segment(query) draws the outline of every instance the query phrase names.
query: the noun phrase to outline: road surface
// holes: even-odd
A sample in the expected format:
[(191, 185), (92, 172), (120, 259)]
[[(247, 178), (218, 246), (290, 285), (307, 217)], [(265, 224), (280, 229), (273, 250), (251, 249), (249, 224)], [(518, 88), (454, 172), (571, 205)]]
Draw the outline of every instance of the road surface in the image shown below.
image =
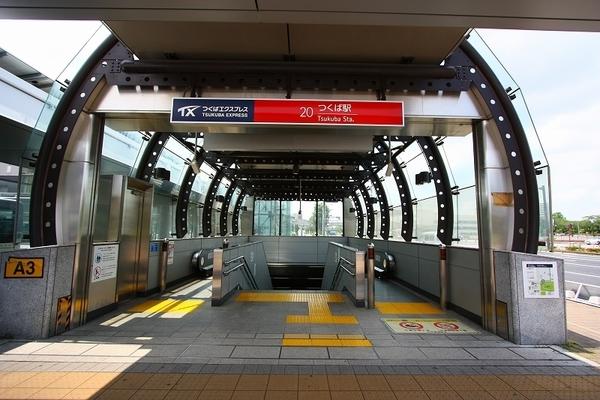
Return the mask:
[[(553, 252), (555, 253), (541, 253), (539, 254), (563, 259), (565, 268), (565, 280), (594, 285), (600, 287), (600, 255), (588, 255), (568, 253)], [(600, 293), (600, 288), (594, 290), (594, 292)]]

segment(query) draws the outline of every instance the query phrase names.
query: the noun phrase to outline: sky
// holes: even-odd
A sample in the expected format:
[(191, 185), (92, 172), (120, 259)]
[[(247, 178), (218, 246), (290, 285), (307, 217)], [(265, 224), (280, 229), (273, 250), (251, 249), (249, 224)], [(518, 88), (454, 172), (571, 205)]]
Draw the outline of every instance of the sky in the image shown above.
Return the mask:
[[(526, 100), (534, 122), (548, 158), (551, 170), (553, 212), (562, 212), (568, 219), (579, 219), (585, 216), (600, 214), (600, 127), (596, 119), (600, 114), (600, 33), (551, 32), (504, 30), (477, 30), (518, 84)], [(70, 60), (102, 24), (92, 21), (14, 21), (0, 20), (0, 46), (50, 77), (57, 78), (65, 66), (65, 60)]]

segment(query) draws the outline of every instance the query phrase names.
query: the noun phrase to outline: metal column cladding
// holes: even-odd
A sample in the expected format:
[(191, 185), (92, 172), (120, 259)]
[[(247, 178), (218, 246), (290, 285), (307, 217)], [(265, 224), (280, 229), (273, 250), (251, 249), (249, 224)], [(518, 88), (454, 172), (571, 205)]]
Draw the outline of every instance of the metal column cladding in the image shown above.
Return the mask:
[(539, 201), (535, 169), (531, 153), (525, 132), (516, 112), (504, 88), (485, 61), (469, 43), (465, 41), (446, 61), (445, 65), (451, 66), (455, 65), (470, 66), (465, 73), (469, 75), (473, 88), (477, 90), (491, 113), (493, 121), (498, 127), (510, 169), (514, 202), (514, 221), (512, 251), (530, 253), (537, 253), (537, 249), (539, 237)]
[(368, 191), (365, 186), (365, 182), (359, 184), (359, 190), (364, 200), (366, 208), (365, 212), (367, 216), (367, 237), (373, 240), (374, 236), (374, 230), (375, 226), (374, 219), (374, 210), (371, 202), (370, 201), (370, 196)]
[(230, 202), (233, 195), (235, 191), (237, 186), (235, 182), (231, 181), (230, 185), (226, 192), (224, 197), (224, 201), (221, 209), (220, 218), (220, 235), (224, 237), (227, 233), (227, 221)]
[(232, 218), (232, 235), (238, 235), (239, 231), (239, 216), (243, 202), (244, 199), (246, 195), (246, 191), (244, 187), (241, 187), (240, 191), (241, 190), (234, 207)]
[(151, 137), (148, 144), (145, 149), (140, 161), (136, 174), (136, 178), (141, 180), (150, 181), (159, 158), (166, 143), (170, 136), (170, 134), (165, 132), (156, 132)]
[(55, 111), (46, 131), (35, 166), (35, 172), (32, 184), (30, 207), (30, 234), (32, 247), (57, 244), (56, 227), (56, 208), (58, 181), (65, 153), (76, 123), (84, 107), (99, 84), (107, 74), (120, 72), (120, 61), (125, 60), (132, 60), (132, 55), (115, 37), (111, 36), (92, 54), (68, 87)]
[[(395, 153), (391, 159), (393, 167), (393, 176), (400, 196), (402, 215), (402, 236), (404, 240), (408, 242), (412, 241), (413, 235), (413, 225), (414, 221), (412, 203), (412, 199), (410, 191), (410, 187), (402, 170), (403, 168), (397, 160)], [(377, 140), (377, 148), (382, 152), (388, 152), (388, 146), (383, 139)], [(407, 148), (415, 139), (411, 137), (399, 139), (405, 144), (402, 150)]]
[(358, 197), (355, 191), (351, 191), (350, 195), (354, 204), (357, 215), (357, 236), (361, 238), (363, 237), (364, 233), (364, 214)]
[(446, 168), (436, 143), (432, 137), (419, 137), (417, 140), (421, 148), (432, 175), (435, 188), (438, 208), (437, 236), (443, 244), (448, 245), (452, 244), (454, 214), (453, 209), (452, 192), (448, 175)]
[(213, 203), (215, 199), (218, 187), (220, 183), (224, 176), (224, 174), (221, 170), (217, 170), (210, 184), (204, 200), (203, 215), (202, 221), (203, 229), (203, 237), (209, 237), (212, 232), (212, 215)]

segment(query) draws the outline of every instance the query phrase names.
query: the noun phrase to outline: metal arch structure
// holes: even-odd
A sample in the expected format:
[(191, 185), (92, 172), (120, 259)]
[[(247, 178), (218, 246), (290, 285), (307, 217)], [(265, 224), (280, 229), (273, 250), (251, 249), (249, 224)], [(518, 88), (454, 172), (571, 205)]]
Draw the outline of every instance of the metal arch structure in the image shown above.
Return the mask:
[(231, 181), (230, 185), (226, 192), (224, 196), (224, 201), (221, 209), (220, 218), (220, 236), (227, 236), (228, 227), (227, 221), (230, 202), (232, 197), (234, 193), (237, 188), (237, 184), (235, 181)]
[(374, 231), (375, 227), (374, 218), (374, 211), (373, 206), (370, 199), (370, 195), (363, 182), (358, 188), (364, 200), (366, 209), (367, 221), (367, 237), (373, 240), (374, 236)]
[[(376, 172), (367, 164), (363, 163), (363, 168), (369, 172), (369, 179), (373, 185), (375, 189), (375, 193), (380, 206), (380, 236), (386, 241), (389, 237), (389, 227), (390, 229), (389, 220), (390, 222), (389, 213), (389, 207), (386, 194), (382, 184)], [(373, 216), (373, 223), (374, 221), (374, 214)], [(373, 227), (373, 233), (374, 231), (374, 225)]]
[(209, 237), (212, 232), (212, 213), (213, 205), (216, 195), (218, 187), (222, 180), (225, 176), (221, 170), (217, 170), (210, 184), (204, 200), (203, 214), (202, 223), (203, 227), (202, 231), (204, 237)]
[[(398, 161), (395, 154), (391, 158), (393, 168), (392, 172), (400, 197), (402, 216), (402, 238), (407, 242), (411, 242), (413, 237), (413, 227), (414, 221), (410, 187), (403, 171), (402, 170), (403, 168)], [(377, 141), (377, 146), (381, 152), (385, 152), (389, 151), (388, 146), (382, 138)], [(409, 138), (405, 142), (404, 150), (415, 139)]]
[(170, 136), (170, 134), (165, 132), (156, 132), (151, 137), (141, 157), (138, 169), (136, 173), (136, 178), (141, 180), (150, 181), (159, 158), (166, 143)]
[(425, 158), (431, 173), (436, 192), (438, 221), (437, 222), (437, 238), (444, 244), (448, 246), (452, 244), (453, 232), (453, 224), (454, 216), (452, 196), (452, 192), (446, 167), (436, 144), (432, 137), (419, 137), (417, 140), (422, 150), (422, 153)]
[(453, 65), (470, 66), (467, 71), (472, 81), (473, 88), (478, 91), (491, 113), (494, 122), (499, 130), (511, 173), (511, 178), (514, 202), (514, 219), (512, 251), (537, 254), (539, 238), (539, 196), (537, 188), (535, 167), (525, 132), (517, 114), (505, 89), (486, 62), (469, 43), (463, 42), (446, 61), (444, 65)]
[(243, 187), (240, 188), (240, 193), (236, 201), (233, 212), (232, 219), (232, 235), (238, 235), (239, 231), (239, 217), (241, 210), (243, 202), (246, 196), (246, 189)]
[(358, 196), (357, 196), (355, 191), (351, 191), (350, 197), (351, 197), (355, 206), (355, 208), (357, 216), (357, 236), (361, 239), (364, 235), (364, 214)]
[[(178, 194), (176, 209), (176, 232), (177, 238), (182, 238), (187, 234), (188, 230), (187, 221), (188, 223), (187, 212), (189, 205), (189, 200), (192, 190), (193, 185), (197, 175), (193, 170), (191, 166), (188, 166)], [(203, 159), (204, 152), (199, 152), (198, 154), (200, 163), (204, 162), (204, 157)]]
[(103, 42), (82, 67), (65, 92), (51, 119), (42, 143), (36, 164), (32, 185), (30, 207), (30, 239), (32, 247), (52, 245), (57, 244), (56, 219), (57, 187), (66, 150), (78, 119), (93, 92), (97, 90), (101, 81), (110, 73), (120, 72), (120, 62), (124, 60), (132, 60), (132, 55), (116, 38), (111, 36)]

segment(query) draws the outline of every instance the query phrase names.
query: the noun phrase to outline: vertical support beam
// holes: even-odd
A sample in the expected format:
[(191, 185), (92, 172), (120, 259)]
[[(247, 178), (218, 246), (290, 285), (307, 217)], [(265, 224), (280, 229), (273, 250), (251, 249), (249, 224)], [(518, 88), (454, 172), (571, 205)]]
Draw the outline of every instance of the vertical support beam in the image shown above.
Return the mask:
[(246, 194), (246, 190), (242, 187), (239, 195), (235, 204), (232, 217), (232, 235), (238, 235), (239, 233), (239, 217), (244, 198), (245, 198)]
[(493, 333), (496, 333), (496, 289), (494, 265), (493, 261), (492, 236), (492, 215), (490, 207), (490, 196), (488, 194), (488, 185), (486, 169), (484, 128), (482, 121), (473, 121), (473, 149), (475, 168), (475, 175), (477, 194), (477, 218), (480, 261), (481, 265), (481, 286), (482, 324), (483, 328)]
[(192, 191), (192, 187), (196, 176), (192, 168), (188, 166), (180, 187), (179, 193), (177, 198), (176, 213), (176, 234), (177, 238), (183, 238), (187, 234), (188, 230), (187, 222), (188, 224), (187, 214), (189, 203), (189, 199)]
[(212, 232), (212, 212), (214, 199), (215, 199), (218, 187), (224, 175), (222, 171), (216, 171), (213, 179), (210, 184), (204, 200), (203, 215), (203, 237), (209, 237)]
[(386, 241), (389, 237), (390, 222), (389, 213), (389, 206), (384, 188), (377, 174), (370, 169), (370, 179), (375, 189), (376, 195), (380, 205), (380, 236)]
[(235, 181), (231, 181), (231, 183), (228, 189), (225, 194), (224, 202), (221, 209), (220, 220), (220, 236), (227, 236), (227, 227), (228, 229), (227, 223), (229, 207), (231, 199), (236, 189), (237, 185)]
[(450, 183), (446, 168), (438, 148), (432, 137), (419, 137), (417, 140), (430, 169), (432, 175), (435, 188), (438, 207), (438, 213), (437, 236), (444, 245), (452, 245), (453, 229), (453, 219), (454, 217), (452, 195)]
[(350, 195), (354, 204), (357, 215), (357, 236), (361, 238), (363, 237), (364, 233), (364, 214), (358, 197), (355, 191), (353, 190), (352, 190)]

